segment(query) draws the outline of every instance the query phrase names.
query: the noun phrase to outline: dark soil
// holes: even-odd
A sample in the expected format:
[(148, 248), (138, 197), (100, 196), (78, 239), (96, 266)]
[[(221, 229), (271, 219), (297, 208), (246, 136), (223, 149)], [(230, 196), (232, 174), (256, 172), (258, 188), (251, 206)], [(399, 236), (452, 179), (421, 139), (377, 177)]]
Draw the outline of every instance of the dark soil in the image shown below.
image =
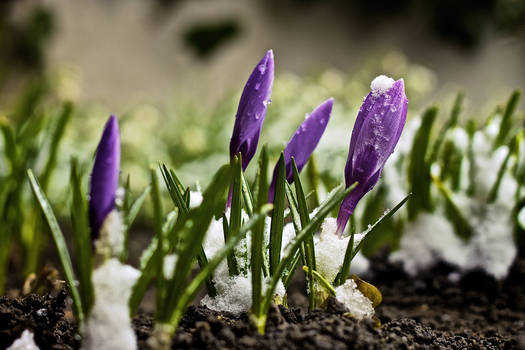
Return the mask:
[[(378, 329), (373, 321), (357, 322), (345, 316), (345, 309), (334, 300), (330, 301), (326, 310), (319, 310), (309, 313), (300, 307), (272, 308), (265, 336), (259, 335), (249, 327), (247, 314), (240, 317), (213, 312), (203, 307), (190, 306), (173, 340), (174, 349), (339, 349), (525, 349), (525, 259), (523, 255), (515, 263), (509, 276), (504, 282), (497, 282), (484, 274), (476, 272), (468, 274), (457, 283), (450, 282), (449, 275), (453, 270), (449, 266), (441, 265), (417, 278), (406, 277), (401, 270), (384, 263), (384, 258), (373, 262), (374, 272), (367, 280), (373, 283), (382, 291), (384, 299), (376, 311), (383, 325)], [(40, 297), (33, 295), (21, 299), (0, 297), (0, 348), (6, 348), (26, 327), (34, 331), (36, 341), (42, 349), (77, 349), (80, 341), (74, 324), (64, 312), (66, 299), (64, 292), (55, 297)], [(134, 321), (140, 349), (146, 349), (146, 341), (153, 327), (151, 314), (142, 312)], [(300, 306), (305, 298), (294, 293), (289, 298)]]

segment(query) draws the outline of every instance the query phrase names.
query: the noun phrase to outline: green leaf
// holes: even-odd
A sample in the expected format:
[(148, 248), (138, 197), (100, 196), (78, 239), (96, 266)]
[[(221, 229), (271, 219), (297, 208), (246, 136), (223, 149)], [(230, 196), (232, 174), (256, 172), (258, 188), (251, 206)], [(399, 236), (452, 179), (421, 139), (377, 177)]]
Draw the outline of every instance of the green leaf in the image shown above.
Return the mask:
[[(197, 208), (190, 210), (188, 214), (180, 235), (181, 239), (176, 269), (173, 278), (168, 281), (168, 287), (162, 309), (157, 316), (160, 321), (169, 322), (176, 307), (179, 299), (183, 292), (188, 278), (191, 272), (195, 257), (197, 256), (202, 249), (202, 242), (215, 212), (221, 207), (225, 208), (225, 197), (231, 178), (231, 169), (230, 165), (224, 165), (218, 170), (207, 189), (204, 191), (202, 204)], [(207, 265), (201, 268), (201, 270), (206, 268)]]
[(443, 126), (439, 133), (435, 142), (434, 143), (432, 152), (428, 162), (431, 164), (438, 160), (438, 155), (446, 134), (449, 129), (456, 126), (458, 122), (458, 118), (460, 113), (464, 97), (464, 92), (459, 92), (456, 97), (450, 116), (447, 122)]
[(27, 172), (33, 192), (39, 203), (43, 213), (45, 216), (52, 234), (53, 239), (57, 250), (58, 256), (62, 266), (68, 286), (69, 287), (74, 304), (74, 309), (80, 324), (84, 321), (84, 316), (82, 303), (79, 292), (75, 284), (75, 278), (71, 260), (63, 234), (60, 228), (49, 202), (48, 201), (31, 169), (30, 168)]
[(366, 241), (371, 239), (377, 231), (381, 224), (393, 216), (409, 199), (413, 195), (410, 193), (395, 206), (395, 207), (388, 211), (382, 216), (372, 225), (367, 228), (362, 234), (364, 234), (363, 238), (352, 251), (351, 260), (352, 260), (366, 242)]
[[(121, 262), (125, 262), (127, 260), (128, 242), (129, 231), (138, 214), (151, 190), (151, 186), (147, 186), (143, 191), (131, 205), (126, 209), (124, 217), (124, 225), (125, 227), (124, 232), (125, 236), (124, 245), (124, 249), (121, 258), (120, 257)], [(128, 197), (129, 190), (129, 186), (126, 192)]]
[[(179, 210), (179, 216), (181, 220), (181, 223), (184, 223), (189, 212), (189, 189), (183, 194), (182, 190), (184, 187), (173, 170), (167, 168), (166, 165), (161, 163), (160, 168), (169, 193), (172, 200), (175, 205)], [(198, 251), (197, 261), (201, 269), (205, 267), (208, 262), (205, 252), (202, 246), (201, 246)], [(207, 284), (208, 290), (208, 294), (212, 296), (216, 295), (216, 291), (212, 281), (210, 279)], [(217, 208), (213, 210), (217, 211)]]
[(78, 168), (78, 160), (72, 157), (71, 162), (70, 180), (71, 182), (72, 196), (71, 217), (73, 228), (73, 242), (76, 255), (76, 262), (75, 266), (78, 273), (79, 281), (79, 288), (84, 314), (88, 315), (94, 301), (94, 292), (91, 278), (92, 266), (92, 246), (88, 216), (87, 204), (82, 186), (82, 178)]
[(319, 208), (318, 212), (314, 217), (288, 245), (285, 250), (285, 255), (277, 267), (275, 274), (271, 278), (262, 302), (262, 307), (259, 314), (252, 314), (252, 320), (260, 333), (263, 333), (265, 327), (267, 314), (278, 283), (286, 267), (289, 266), (292, 260), (305, 239), (316, 231), (321, 224), (326, 216), (355, 188), (356, 184), (353, 185), (344, 190), (338, 190), (334, 195), (329, 197)]
[(254, 204), (253, 197), (247, 182), (245, 176), (244, 172), (241, 172), (242, 188), (243, 197), (246, 210), (247, 213), (250, 218), (253, 214), (254, 208)]
[[(292, 167), (298, 207), (301, 223), (301, 227), (305, 227), (310, 221), (309, 212), (299, 174), (294, 158), (292, 156)], [(315, 271), (316, 267), (315, 259), (314, 240), (313, 233), (305, 238), (302, 251), (304, 251), (306, 265), (310, 271)], [(312, 310), (315, 308), (315, 287), (312, 272), (307, 276), (309, 303), (309, 309)]]
[(262, 207), (259, 213), (253, 215), (251, 219), (240, 230), (236, 235), (231, 237), (231, 238), (215, 255), (210, 261), (208, 265), (198, 273), (195, 277), (184, 290), (178, 301), (177, 306), (174, 310), (170, 318), (169, 324), (176, 328), (185, 310), (188, 306), (190, 302), (194, 299), (204, 283), (213, 273), (218, 266), (224, 259), (227, 255), (231, 253), (240, 240), (245, 237), (246, 234), (256, 226), (262, 222), (264, 223), (264, 220), (266, 216), (273, 207), (269, 204)]
[(408, 177), (411, 191), (414, 195), (408, 205), (408, 215), (410, 220), (414, 220), (421, 209), (422, 210), (432, 211), (431, 190), (431, 177), (430, 168), (431, 164), (426, 157), (429, 146), (430, 135), (432, 126), (437, 115), (438, 107), (431, 107), (424, 112), (421, 125), (415, 136), (410, 156)]
[[(252, 277), (252, 305), (251, 312), (255, 314), (260, 314), (262, 309), (262, 276), (265, 265), (263, 261), (264, 257), (263, 253), (264, 247), (264, 234), (265, 222), (260, 220), (254, 227), (252, 231), (251, 248), (250, 257)], [(258, 165), (256, 186), (257, 188), (257, 194), (256, 211), (261, 212), (268, 199), (268, 173), (268, 158), (267, 147), (264, 146), (260, 154)], [(270, 274), (268, 270), (267, 275)]]
[[(242, 173), (242, 160), (240, 152), (238, 155), (234, 157), (232, 166), (233, 168), (232, 175), (233, 175), (231, 188), (232, 194), (229, 229), (224, 230), (224, 234), (225, 242), (227, 242), (230, 235), (236, 236), (240, 229), (242, 224), (242, 179), (241, 181)], [(234, 251), (228, 255), (227, 259), (229, 272), (230, 276), (235, 276), (239, 274), (239, 270)], [(224, 214), (222, 223), (227, 225), (226, 217)]]
[(440, 193), (442, 194), (446, 202), (446, 211), (448, 216), (452, 222), (454, 226), (456, 234), (461, 238), (466, 241), (472, 236), (473, 230), (470, 224), (461, 211), (457, 206), (454, 201), (451, 193), (441, 181), (437, 178), (433, 178), (433, 180)]
[(323, 277), (320, 273), (314, 270), (310, 269), (306, 266), (303, 266), (303, 270), (307, 273), (313, 276), (320, 284), (322, 286), (328, 291), (331, 296), (335, 296), (336, 293), (334, 288), (330, 283), (330, 282)]
[(73, 114), (73, 106), (71, 102), (66, 102), (63, 106), (59, 118), (52, 135), (50, 144), (49, 149), (48, 158), (43, 172), (41, 177), (41, 181), (42, 189), (46, 192), (52, 173), (56, 166), (57, 156), (60, 143), (65, 133), (66, 127), (70, 120)]
[(513, 123), (512, 117), (517, 107), (517, 105), (521, 96), (521, 90), (515, 90), (512, 94), (508, 101), (503, 115), (501, 120), (499, 132), (494, 142), (493, 148), (495, 149), (500, 146), (506, 143), (512, 128)]
[(487, 199), (487, 203), (493, 203), (497, 198), (502, 179), (504, 175), (506, 170), (513, 150), (517, 142), (517, 138), (513, 136), (508, 147), (508, 152), (505, 158), (498, 171), (497, 177), (495, 182), (492, 187)]
[(276, 268), (280, 261), (281, 255), (282, 235), (284, 224), (285, 191), (286, 173), (286, 166), (283, 152), (281, 152), (277, 167), (277, 175), (275, 185), (274, 205), (274, 209), (272, 212), (269, 243), (270, 247), (269, 253), (270, 261), (270, 276), (273, 276)]
[(311, 189), (312, 189), (311, 206), (315, 208), (319, 206), (320, 201), (319, 196), (319, 192), (321, 181), (317, 165), (315, 154), (312, 154), (308, 162), (306, 172), (308, 181)]
[(178, 180), (174, 172), (168, 169), (165, 164), (160, 163), (159, 166), (169, 193), (172, 200), (175, 205), (179, 210), (179, 211), (184, 217), (188, 213), (189, 209), (186, 204), (181, 188), (183, 188), (182, 184)]

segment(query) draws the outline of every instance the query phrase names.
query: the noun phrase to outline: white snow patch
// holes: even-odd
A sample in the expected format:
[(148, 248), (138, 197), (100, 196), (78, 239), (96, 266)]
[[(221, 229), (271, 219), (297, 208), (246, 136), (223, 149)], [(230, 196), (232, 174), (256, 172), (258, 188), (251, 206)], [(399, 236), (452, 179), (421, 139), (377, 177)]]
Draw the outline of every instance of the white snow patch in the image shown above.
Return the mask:
[(461, 251), (462, 242), (456, 235), (452, 226), (448, 220), (441, 214), (420, 213), (415, 221), (407, 223), (400, 244), (400, 249), (392, 253), (388, 259), (392, 262), (400, 262), (407, 274), (414, 276), (419, 272), (432, 267), (436, 263), (441, 259), (446, 260), (456, 260), (460, 264), (465, 264), (465, 261), (458, 261), (461, 259), (466, 260), (465, 254)]
[[(350, 237), (341, 238), (336, 234), (337, 224), (335, 218), (326, 218), (323, 223), (321, 232), (318, 240), (315, 240), (315, 254), (317, 267), (318, 271), (329, 281), (333, 281), (339, 272), (343, 264), (346, 250)], [(369, 267), (369, 261), (362, 255), (359, 252), (354, 258), (351, 265), (351, 272), (358, 274), (365, 273)], [(354, 237), (354, 249), (364, 236), (363, 234), (356, 234)]]
[(124, 247), (124, 227), (121, 214), (116, 210), (112, 210), (105, 219), (100, 230), (100, 236), (94, 243), (97, 254), (103, 257), (118, 257), (122, 254)]
[(390, 255), (390, 261), (402, 263), (405, 272), (411, 275), (415, 275), (419, 272), (432, 267), (439, 261), (443, 261), (458, 267), (462, 273), (480, 268), (497, 279), (501, 279), (506, 276), (515, 258), (517, 251), (513, 238), (511, 217), (508, 208), (498, 203), (487, 205), (481, 205), (475, 200), (465, 197), (458, 197), (456, 203), (461, 203), (462, 210), (468, 218), (473, 229), (473, 235), (468, 241), (464, 241), (456, 235), (452, 226), (443, 214), (437, 214), (421, 213), (415, 221), (408, 223), (400, 243), (400, 249)]
[(203, 198), (202, 192), (199, 190), (197, 191), (191, 191), (190, 194), (190, 209), (196, 208), (197, 207), (201, 205)]
[(336, 295), (336, 299), (340, 302), (345, 305), (351, 315), (355, 318), (359, 320), (367, 318), (371, 318), (375, 312), (373, 306), (372, 301), (369, 299), (359, 291), (356, 284), (354, 280), (350, 279), (347, 279), (344, 284), (340, 286), (335, 289)]
[(164, 278), (168, 280), (172, 278), (174, 273), (177, 259), (177, 255), (175, 254), (169, 254), (164, 257), (163, 266), (163, 272)]
[(39, 348), (36, 344), (34, 340), (34, 334), (30, 331), (26, 329), (27, 330), (24, 330), (20, 337), (14, 341), (12, 345), (5, 350), (39, 350)]
[(122, 264), (118, 259), (113, 258), (108, 260), (102, 265), (94, 270), (92, 276), (94, 290), (95, 302), (88, 318), (84, 326), (84, 333), (82, 345), (82, 349), (87, 350), (133, 350), (137, 348), (136, 337), (131, 324), (128, 304), (132, 288), (139, 277), (140, 272), (131, 266)]
[[(249, 232), (246, 237), (240, 241), (235, 250), (235, 254), (241, 275), (235, 276), (230, 276), (228, 269), (227, 262), (223, 260), (216, 270), (213, 278), (217, 292), (217, 296), (212, 298), (208, 294), (201, 300), (201, 304), (213, 310), (220, 311), (227, 311), (237, 315), (243, 312), (249, 311), (252, 304), (251, 273), (249, 266), (245, 263), (249, 258), (251, 243), (251, 232)], [(224, 245), (224, 237), (222, 219), (217, 220), (213, 220), (207, 232), (203, 247), (208, 258), (212, 258)], [(295, 235), (294, 228), (287, 225), (283, 233), (283, 238), (282, 251), (284, 251), (288, 243)], [(275, 294), (283, 297), (285, 293), (284, 286), (280, 280), (277, 286)], [(268, 245), (269, 224), (271, 219), (268, 217), (266, 220), (264, 244)], [(250, 219), (244, 211), (242, 214), (242, 220), (246, 222)], [(268, 279), (263, 282), (263, 290), (267, 287)], [(226, 218), (230, 217), (229, 209), (226, 213)]]
[(446, 139), (452, 142), (456, 147), (459, 151), (465, 154), (467, 151), (469, 143), (469, 137), (467, 133), (463, 128), (458, 127), (454, 127), (450, 129), (449, 129), (446, 134)]
[[(207, 295), (201, 300), (201, 304), (206, 306), (211, 309), (217, 311), (227, 311), (236, 315), (238, 315), (243, 312), (247, 312), (251, 308), (252, 302), (252, 295), (251, 272), (249, 272), (245, 275), (231, 276), (228, 275), (228, 271), (221, 271), (221, 274), (215, 274), (214, 279), (217, 295), (216, 297), (211, 297)], [(283, 297), (286, 291), (281, 281), (279, 281), (274, 294)], [(263, 293), (265, 292), (269, 282), (269, 279), (263, 279)]]
[(384, 75), (379, 75), (372, 81), (370, 86), (372, 94), (375, 96), (377, 96), (381, 94), (384, 94), (387, 90), (391, 88), (395, 82), (393, 79)]

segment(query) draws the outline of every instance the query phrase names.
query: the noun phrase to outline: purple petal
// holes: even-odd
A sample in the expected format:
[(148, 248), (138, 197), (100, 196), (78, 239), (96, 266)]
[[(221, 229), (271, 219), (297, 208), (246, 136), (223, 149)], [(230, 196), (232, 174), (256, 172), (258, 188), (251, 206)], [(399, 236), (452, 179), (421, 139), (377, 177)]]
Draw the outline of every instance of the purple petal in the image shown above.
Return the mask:
[[(297, 129), (284, 150), (284, 155), (286, 167), (286, 178), (289, 184), (293, 182), (293, 171), (291, 158), (294, 157), (299, 173), (308, 161), (311, 155), (317, 146), (325, 130), (331, 115), (331, 111), (333, 106), (333, 97), (318, 105)], [(277, 164), (274, 169), (272, 181), (269, 191), (269, 200), (273, 203), (274, 190), (277, 174)]]
[(262, 127), (270, 99), (274, 76), (274, 62), (273, 51), (270, 49), (253, 70), (245, 86), (241, 96), (236, 116), (232, 137), (230, 143), (230, 157), (232, 158), (240, 152), (242, 155), (242, 167), (244, 171), (256, 152), (259, 137)]
[(345, 181), (347, 187), (356, 182), (360, 183), (343, 203), (338, 218), (338, 231), (340, 235), (344, 229), (347, 221), (360, 199), (377, 183), (380, 174), (388, 158), (393, 152), (405, 124), (408, 102), (404, 89), (404, 83), (401, 78), (385, 91), (373, 91), (368, 94), (358, 114), (351, 138), (348, 157), (345, 169)]
[(99, 231), (106, 217), (115, 207), (115, 198), (118, 185), (120, 160), (120, 141), (118, 123), (117, 118), (112, 115), (106, 123), (102, 136), (98, 145), (91, 175), (89, 202), (89, 216), (93, 239), (98, 237)]

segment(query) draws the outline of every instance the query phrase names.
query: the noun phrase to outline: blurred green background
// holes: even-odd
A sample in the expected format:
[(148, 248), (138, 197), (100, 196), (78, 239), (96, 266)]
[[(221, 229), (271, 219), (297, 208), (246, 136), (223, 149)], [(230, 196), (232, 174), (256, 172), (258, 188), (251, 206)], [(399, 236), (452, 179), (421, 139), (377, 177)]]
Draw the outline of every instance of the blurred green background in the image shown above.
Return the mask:
[[(148, 165), (161, 159), (175, 167), (185, 183), (206, 185), (212, 170), (228, 159), (228, 143), (240, 92), (253, 66), (268, 48), (273, 48), (276, 59), (276, 79), (271, 103), (261, 141), (269, 143), (274, 159), (307, 112), (331, 95), (336, 99), (333, 117), (317, 153), (320, 171), (329, 171), (335, 179), (341, 179), (353, 120), (372, 79), (379, 73), (405, 79), (410, 103), (409, 118), (437, 100), (447, 110), (458, 90), (465, 90), (467, 98), (466, 113), (468, 117), (479, 115), (484, 118), (496, 104), (505, 101), (511, 90), (525, 86), (525, 0), (440, 1), (432, 0), (375, 1), (309, 0), (264, 1), (260, 0), (125, 0), (77, 2), (62, 0), (21, 1), (5, 0), (0, 5), (0, 116), (13, 123), (12, 111), (22, 93), (37, 82), (44, 87), (38, 108), (53, 116), (63, 100), (74, 102), (74, 114), (59, 152), (56, 171), (51, 181), (50, 198), (60, 204), (66, 196), (69, 158), (75, 154), (88, 169), (104, 122), (110, 114), (117, 114), (121, 124), (123, 147), (123, 174), (131, 174), (132, 187), (139, 189), (146, 185)], [(0, 174), (7, 172), (7, 165), (0, 160)]]

